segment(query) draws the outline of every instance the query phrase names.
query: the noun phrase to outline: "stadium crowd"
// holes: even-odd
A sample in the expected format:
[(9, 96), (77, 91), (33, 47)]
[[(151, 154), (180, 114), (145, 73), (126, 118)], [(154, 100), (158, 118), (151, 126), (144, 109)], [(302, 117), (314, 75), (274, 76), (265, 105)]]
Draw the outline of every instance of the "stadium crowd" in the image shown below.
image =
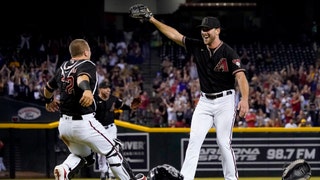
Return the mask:
[[(96, 63), (99, 82), (106, 80), (111, 82), (114, 95), (123, 99), (128, 106), (135, 96), (141, 96), (142, 103), (139, 109), (135, 111), (116, 111), (119, 119), (155, 127), (189, 127), (194, 108), (200, 96), (198, 76), (193, 57), (186, 54), (179, 48), (178, 60), (164, 52), (161, 56), (161, 71), (157, 72), (153, 80), (151, 92), (144, 88), (145, 84), (139, 65), (144, 63), (145, 58), (150, 56), (150, 47), (147, 40), (139, 39), (132, 32), (117, 33), (117, 39), (113, 41), (108, 38), (116, 35), (101, 35), (85, 36), (92, 48), (92, 60)], [(255, 48), (236, 45), (234, 47), (239, 54), (246, 69), (250, 87), (250, 111), (244, 119), (237, 117), (235, 126), (244, 127), (288, 127), (319, 126), (320, 118), (320, 71), (318, 50), (308, 45), (302, 45), (296, 48), (278, 50), (272, 49), (257, 49), (261, 45), (253, 44)], [(0, 53), (0, 96), (6, 96), (19, 100), (42, 104), (44, 101), (41, 92), (45, 84), (62, 62), (69, 59), (67, 46), (74, 37), (67, 35), (60, 37), (47, 37), (37, 34), (21, 33), (18, 38), (12, 46), (1, 46)], [(168, 44), (160, 43), (163, 50)], [(287, 52), (286, 57), (280, 55)]]

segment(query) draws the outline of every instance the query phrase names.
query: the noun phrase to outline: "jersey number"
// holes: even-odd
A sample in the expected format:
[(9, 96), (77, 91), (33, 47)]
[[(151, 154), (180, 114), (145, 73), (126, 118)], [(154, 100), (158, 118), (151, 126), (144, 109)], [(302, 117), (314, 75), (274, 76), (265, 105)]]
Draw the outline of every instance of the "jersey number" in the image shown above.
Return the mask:
[(66, 93), (68, 94), (72, 94), (74, 90), (74, 80), (73, 76), (70, 76), (66, 77), (62, 77), (61, 80), (65, 87), (65, 89), (64, 87)]

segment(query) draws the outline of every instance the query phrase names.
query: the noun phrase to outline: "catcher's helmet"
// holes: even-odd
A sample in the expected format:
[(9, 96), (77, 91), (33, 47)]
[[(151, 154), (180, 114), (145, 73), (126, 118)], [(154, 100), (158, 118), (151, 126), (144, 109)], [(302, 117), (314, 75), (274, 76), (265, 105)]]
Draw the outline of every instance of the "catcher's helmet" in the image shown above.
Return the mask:
[(284, 170), (282, 176), (282, 180), (309, 180), (311, 177), (311, 167), (308, 162), (303, 159), (299, 159), (292, 162), (284, 168)]
[(162, 164), (164, 165), (159, 165), (150, 170), (147, 177), (148, 180), (183, 180), (183, 175), (176, 169), (172, 166), (167, 164)]

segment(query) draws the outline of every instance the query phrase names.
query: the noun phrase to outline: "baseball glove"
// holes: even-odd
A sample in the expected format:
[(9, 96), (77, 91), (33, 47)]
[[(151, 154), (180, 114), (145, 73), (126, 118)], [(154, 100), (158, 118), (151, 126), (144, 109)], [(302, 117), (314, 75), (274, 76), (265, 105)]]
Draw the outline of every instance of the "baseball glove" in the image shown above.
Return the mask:
[(172, 166), (167, 164), (165, 164), (157, 166), (150, 170), (147, 176), (147, 179), (150, 180), (183, 180), (183, 175), (176, 169)]
[(132, 110), (137, 110), (135, 109), (139, 108), (140, 104), (141, 106), (141, 102), (142, 102), (140, 97), (138, 96), (139, 97), (135, 97), (132, 101), (130, 107)]
[(308, 162), (307, 162), (303, 159), (299, 159), (292, 162), (287, 166), (285, 168), (282, 175), (282, 180), (309, 180), (311, 177), (311, 168)]
[(132, 6), (129, 9), (129, 16), (133, 18), (141, 20), (143, 23), (143, 21), (147, 21), (153, 16), (152, 12), (148, 9), (148, 7), (142, 4), (136, 4)]

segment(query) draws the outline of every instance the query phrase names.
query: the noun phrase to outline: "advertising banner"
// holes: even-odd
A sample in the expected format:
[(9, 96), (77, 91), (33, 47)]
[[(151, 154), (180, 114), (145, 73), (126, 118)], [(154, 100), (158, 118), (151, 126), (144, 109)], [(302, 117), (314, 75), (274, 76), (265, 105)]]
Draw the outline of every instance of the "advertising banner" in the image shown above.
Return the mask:
[[(297, 159), (304, 159), (308, 161), (312, 167), (313, 171), (320, 171), (320, 137), (261, 137), (255, 138), (245, 137), (243, 138), (233, 138), (232, 145), (237, 161), (237, 167), (239, 171), (246, 174), (250, 173), (256, 174), (258, 171), (261, 175), (261, 172), (268, 173), (276, 171), (282, 172), (284, 165)], [(202, 145), (197, 169), (198, 172), (205, 171), (222, 171), (221, 160), (221, 153), (216, 142), (216, 138), (207, 138)], [(183, 162), (188, 142), (188, 138), (181, 138), (181, 165)]]

